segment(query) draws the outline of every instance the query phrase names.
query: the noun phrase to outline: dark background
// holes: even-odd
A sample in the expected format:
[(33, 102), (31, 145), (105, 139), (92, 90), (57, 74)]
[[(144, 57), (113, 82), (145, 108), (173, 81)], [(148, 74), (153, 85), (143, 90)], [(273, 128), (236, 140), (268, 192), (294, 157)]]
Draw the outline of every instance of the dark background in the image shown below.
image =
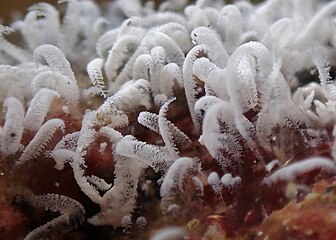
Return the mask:
[[(11, 22), (11, 16), (15, 11), (21, 13), (23, 16), (26, 12), (27, 7), (28, 7), (34, 3), (41, 2), (40, 0), (0, 0), (0, 22), (3, 24), (7, 24)], [(43, 0), (43, 2), (48, 2), (53, 4), (57, 4), (57, 0)]]
[[(26, 9), (31, 5), (38, 2), (46, 2), (51, 3), (55, 5), (57, 5), (57, 0), (0, 0), (0, 23), (3, 24), (8, 24), (12, 21), (11, 17), (13, 13), (17, 12), (22, 14), (23, 16), (26, 12)], [(95, 0), (96, 2), (101, 3), (109, 1), (110, 0)], [(161, 1), (162, 3), (162, 0), (154, 0), (157, 6)], [(259, 2), (262, 0), (252, 0), (252, 2)], [(228, 0), (225, 2), (232, 2), (232, 0)], [(128, 0), (123, 0), (126, 1)], [(142, 0), (145, 1), (147, 0)]]
[[(35, 3), (42, 2), (47, 2), (52, 4), (56, 6), (58, 1), (56, 0), (0, 0), (0, 23), (3, 24), (8, 24), (13, 21), (11, 17), (15, 12), (20, 13), (24, 16), (28, 7)], [(108, 0), (94, 0), (99, 3), (105, 2)]]

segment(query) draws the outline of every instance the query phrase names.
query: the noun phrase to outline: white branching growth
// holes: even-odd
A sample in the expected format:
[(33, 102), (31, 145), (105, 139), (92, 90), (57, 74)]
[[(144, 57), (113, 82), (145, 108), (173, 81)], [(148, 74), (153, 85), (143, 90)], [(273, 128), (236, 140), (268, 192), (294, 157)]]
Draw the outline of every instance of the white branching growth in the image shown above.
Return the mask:
[(46, 211), (59, 212), (60, 216), (55, 218), (49, 222), (35, 229), (28, 234), (23, 240), (34, 240), (50, 238), (47, 236), (51, 232), (56, 229), (62, 233), (66, 233), (70, 231), (79, 227), (85, 220), (85, 210), (83, 206), (77, 201), (68, 197), (62, 195), (52, 194), (47, 194), (43, 195), (36, 196), (31, 200), (33, 205), (34, 205), (38, 208), (42, 208)]
[(237, 194), (238, 191), (242, 181), (241, 177), (238, 176), (234, 177), (229, 173), (224, 174), (220, 179), (220, 177), (217, 172), (211, 172), (208, 176), (207, 180), (209, 184), (215, 193), (224, 201), (222, 190), (223, 192), (223, 189), (228, 190), (233, 194)]
[[(55, 169), (62, 170), (67, 162), (72, 168), (75, 180), (84, 194), (100, 207), (100, 211), (88, 221), (95, 225), (122, 226), (122, 219), (131, 220), (137, 205), (138, 185), (144, 177), (145, 168), (151, 168), (161, 177), (158, 182), (164, 211), (177, 210), (181, 201), (189, 201), (188, 190), (193, 186), (195, 195), (203, 197), (205, 180), (219, 196), (224, 189), (235, 194), (245, 182), (244, 173), (248, 161), (264, 174), (263, 183), (270, 185), (283, 181), (295, 181), (300, 175), (317, 170), (335, 174), (335, 164), (326, 158), (316, 157), (284, 165), (293, 158), (277, 148), (296, 146), (312, 149), (325, 140), (333, 143), (330, 157), (336, 157), (335, 134), (330, 132), (336, 121), (336, 87), (332, 72), (336, 62), (336, 41), (333, 15), (336, 11), (336, 1), (283, 1), (271, 0), (254, 6), (247, 0), (225, 5), (222, 1), (199, 0), (193, 5), (187, 5), (189, 1), (166, 1), (155, 10), (152, 1), (142, 5), (140, 0), (109, 2), (103, 12), (93, 1), (66, 0), (65, 12), (60, 12), (50, 4), (42, 3), (33, 5), (24, 19), (14, 23), (12, 28), (0, 25), (0, 99), (5, 112), (0, 129), (0, 159), (15, 157), (17, 165), (42, 156), (50, 157), (56, 162)], [(78, 203), (61, 196), (52, 194), (37, 197), (37, 201), (48, 210), (61, 212), (63, 215), (28, 235), (27, 239), (43, 238), (50, 228), (67, 225), (74, 215), (79, 222), (83, 222), (84, 210)], [(98, 152), (102, 155), (111, 150), (110, 160), (115, 164), (115, 180), (111, 183), (94, 175), (88, 176), (86, 161), (92, 146), (100, 146)], [(182, 100), (184, 92), (192, 124), (186, 134), (177, 127), (185, 123), (170, 121), (168, 112), (181, 102), (172, 103), (173, 99)], [(184, 156), (197, 156), (199, 148), (194, 140), (199, 137), (199, 141), (221, 169), (208, 171), (209, 177), (201, 172), (202, 158), (190, 158)], [(140, 129), (138, 123), (161, 136), (154, 146), (150, 135), (139, 138), (133, 132)], [(26, 48), (22, 48), (11, 43), (6, 37), (15, 31), (20, 31)], [(50, 119), (48, 114), (53, 106), (69, 109)], [(171, 236), (184, 236), (180, 229), (175, 230), (154, 239), (167, 239)], [(57, 130), (63, 137), (57, 144), (52, 141)], [(182, 152), (190, 146), (195, 147), (195, 154)], [(308, 82), (300, 76), (302, 72), (310, 72)], [(72, 117), (72, 109), (78, 109), (80, 116)], [(104, 98), (102, 103), (92, 97), (99, 94)], [(279, 170), (273, 172), (274, 158)], [(91, 88), (83, 89), (91, 81)]]
[(88, 177), (88, 182), (92, 184), (94, 186), (101, 191), (106, 191), (110, 189), (112, 185), (107, 183), (102, 179), (98, 177), (93, 175), (93, 176)]
[(97, 132), (94, 128), (98, 125), (98, 121), (96, 119), (96, 115), (94, 111), (87, 111), (84, 115), (83, 117), (82, 124), (77, 143), (75, 152), (79, 153), (80, 154), (84, 153), (85, 151), (96, 138), (97, 136)]

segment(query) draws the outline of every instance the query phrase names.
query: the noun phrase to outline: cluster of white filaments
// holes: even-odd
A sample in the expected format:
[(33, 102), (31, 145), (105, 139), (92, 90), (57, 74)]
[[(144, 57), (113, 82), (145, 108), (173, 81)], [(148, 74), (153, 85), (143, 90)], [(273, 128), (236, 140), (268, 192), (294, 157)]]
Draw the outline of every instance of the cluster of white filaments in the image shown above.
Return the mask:
[[(328, 135), (332, 140), (335, 136), (329, 130), (336, 122), (336, 85), (330, 74), (330, 66), (336, 66), (336, 27), (333, 16), (336, 11), (336, 1), (297, 0), (293, 1), (271, 0), (255, 5), (247, 1), (238, 1), (233, 4), (225, 4), (221, 1), (198, 0), (189, 6), (187, 1), (165, 1), (156, 9), (152, 3), (141, 4), (139, 0), (125, 1), (117, 0), (107, 4), (103, 10), (92, 0), (68, 0), (63, 14), (47, 2), (32, 5), (23, 20), (14, 22), (11, 27), (0, 26), (0, 101), (5, 112), (0, 130), (0, 162), (17, 155), (13, 169), (44, 155), (55, 161), (55, 168), (61, 171), (67, 163), (71, 166), (76, 181), (82, 192), (100, 207), (100, 212), (88, 219), (89, 224), (122, 226), (136, 209), (140, 178), (145, 178), (146, 169), (151, 168), (162, 177), (158, 181), (162, 210), (168, 214), (178, 209), (181, 201), (175, 202), (176, 198), (186, 198), (190, 182), (201, 199), (204, 186), (209, 185), (220, 196), (222, 187), (237, 192), (244, 179), (242, 167), (245, 150), (253, 151), (257, 162), (271, 162), (263, 156), (283, 156), (273, 143), (278, 140), (273, 128), (289, 128), (298, 133), (301, 143), (307, 147), (314, 147)], [(181, 89), (185, 95), (189, 113), (198, 139), (218, 165), (219, 171), (205, 172), (200, 158), (183, 156), (179, 146), (194, 144), (192, 138), (178, 128), (167, 116), (170, 106), (179, 100)], [(336, 147), (334, 145), (329, 158), (316, 156), (288, 164), (288, 159), (278, 159), (278, 170), (273, 171), (264, 166), (268, 173), (260, 184), (271, 185), (281, 181), (290, 181), (307, 172), (321, 170), (335, 174)], [(26, 239), (37, 239), (49, 233), (47, 229), (68, 221), (73, 216), (82, 224), (85, 211), (79, 202), (62, 195), (49, 194), (36, 197), (35, 201), (52, 211), (62, 212), (60, 217), (30, 233)], [(110, 184), (100, 177), (87, 175), (85, 159), (88, 148), (98, 139), (108, 139), (102, 150), (109, 146), (115, 164), (114, 181)], [(97, 108), (84, 110), (80, 130), (70, 132), (63, 118), (46, 118), (54, 102), (61, 103), (64, 114), (70, 116), (84, 105), (97, 100), (103, 102)], [(139, 124), (161, 136), (162, 144), (148, 144), (125, 131), (133, 122), (130, 116), (135, 114)], [(317, 69), (320, 81), (303, 84), (296, 73), (311, 69)], [(152, 239), (170, 239), (169, 236), (182, 236), (186, 234), (182, 229), (169, 229)], [(25, 43), (23, 48), (10, 43), (6, 36), (19, 31)], [(57, 133), (64, 137), (51, 149), (46, 149)], [(34, 133), (28, 145), (21, 144), (25, 132)], [(85, 71), (88, 77), (82, 76)]]

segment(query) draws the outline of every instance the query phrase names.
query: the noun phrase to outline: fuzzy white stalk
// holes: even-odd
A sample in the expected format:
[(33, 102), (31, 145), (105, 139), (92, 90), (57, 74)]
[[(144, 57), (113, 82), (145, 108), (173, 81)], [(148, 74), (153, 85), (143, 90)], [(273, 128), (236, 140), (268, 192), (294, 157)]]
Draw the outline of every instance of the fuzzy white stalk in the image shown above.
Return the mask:
[(196, 175), (201, 172), (200, 166), (197, 159), (190, 158), (186, 157), (178, 158), (169, 169), (163, 180), (160, 190), (160, 194), (162, 198), (161, 203), (161, 207), (165, 210), (167, 210), (172, 200), (176, 195), (179, 191), (182, 194), (186, 194), (184, 187), (184, 183), (186, 178), (192, 174)]
[(106, 32), (99, 37), (96, 43), (96, 51), (99, 57), (102, 58), (106, 58), (109, 49), (111, 49), (113, 45), (116, 41), (118, 37), (118, 29), (114, 29)]
[(204, 96), (197, 100), (197, 101), (194, 108), (196, 115), (199, 119), (202, 119), (203, 115), (207, 112), (209, 108), (217, 103), (219, 103), (223, 101), (219, 98), (214, 96)]
[(187, 27), (179, 23), (175, 22), (170, 22), (165, 24), (164, 24), (157, 28), (157, 31), (161, 32), (167, 35), (173, 39), (179, 46), (182, 50), (184, 52), (185, 52), (189, 51), (192, 47), (192, 43), (189, 37), (189, 33)]
[[(34, 50), (34, 57), (33, 55), (34, 61), (38, 64), (43, 65), (46, 63), (49, 68), (50, 66), (50, 69), (63, 75), (70, 79), (72, 81), (76, 81), (76, 79), (73, 71), (69, 62), (66, 58), (63, 52), (58, 48), (52, 45), (48, 44), (43, 44), (45, 45), (41, 45)], [(75, 0), (70, 0), (73, 1)]]
[(211, 172), (207, 178), (207, 180), (209, 184), (216, 194), (220, 195), (221, 196), (222, 196), (221, 192), (223, 187), (223, 185), (221, 181), (220, 180), (219, 176), (217, 172)]
[(94, 128), (100, 124), (96, 118), (96, 114), (95, 111), (87, 111), (84, 116), (82, 121), (82, 125), (77, 143), (76, 152), (80, 154), (84, 154), (86, 149), (90, 146), (90, 144), (98, 137), (97, 132)]
[(312, 40), (316, 40), (316, 38), (320, 38), (322, 36), (321, 35), (325, 37), (325, 34), (319, 34), (318, 34), (321, 29), (323, 32), (323, 28), (326, 20), (333, 15), (336, 11), (336, 2), (333, 1), (323, 6), (308, 23), (304, 29), (300, 34), (296, 35), (295, 40), (293, 44), (301, 49), (307, 48), (308, 47), (312, 45)]
[(240, 185), (242, 180), (241, 179), (239, 176), (234, 177), (229, 173), (227, 173), (222, 176), (221, 180), (220, 180), (223, 185), (223, 187), (225, 187), (230, 189), (237, 188), (239, 184)]
[(142, 172), (143, 166), (141, 163), (134, 162), (134, 160), (130, 158), (121, 157), (116, 155), (116, 176), (114, 182), (114, 186), (104, 194), (101, 204), (100, 203), (101, 210), (99, 213), (88, 220), (91, 224), (96, 225), (111, 225), (117, 227), (121, 225), (123, 217), (127, 215), (131, 215), (134, 210), (136, 206), (136, 198), (138, 194), (137, 189), (139, 178)]
[(193, 176), (192, 179), (195, 186), (195, 188), (196, 196), (201, 197), (205, 196), (204, 195), (204, 186), (201, 180), (197, 176)]
[(128, 157), (136, 160), (140, 162), (146, 166), (152, 167), (155, 172), (162, 172), (162, 173), (166, 172), (169, 167), (173, 162), (173, 160), (170, 156), (166, 148), (154, 145), (148, 144), (146, 142), (138, 141), (134, 137), (127, 135), (123, 139), (119, 141), (116, 147), (116, 153), (121, 156)]
[(7, 41), (3, 35), (6, 35), (12, 33), (14, 30), (12, 28), (8, 27), (6, 27), (0, 24), (0, 50), (4, 52), (11, 57), (19, 62), (23, 62), (21, 63), (28, 62), (31, 58), (31, 54), (27, 51)]
[(113, 81), (117, 76), (118, 75), (118, 71), (117, 70), (126, 62), (127, 62), (130, 52), (135, 51), (135, 49), (139, 46), (140, 42), (138, 38), (132, 35), (128, 34), (121, 36), (115, 43), (109, 52), (109, 53), (104, 65), (104, 70), (107, 77), (109, 81)]
[(154, 27), (155, 26), (159, 26), (168, 23), (174, 22), (179, 23), (185, 26), (187, 25), (187, 22), (185, 18), (182, 14), (173, 12), (158, 12), (160, 13), (150, 15), (145, 17), (144, 20), (144, 22), (148, 28)]
[[(159, 115), (152, 113), (144, 111), (139, 114), (138, 118), (138, 122), (151, 130), (156, 132), (160, 134), (159, 119)], [(180, 143), (191, 144), (191, 142), (192, 142), (188, 136), (167, 119), (165, 120), (169, 128), (170, 133), (172, 134), (173, 138), (176, 143)]]
[(25, 116), (25, 120), (24, 126), (26, 130), (32, 131), (36, 131), (41, 127), (48, 112), (51, 104), (52, 102), (55, 98), (59, 98), (60, 96), (56, 91), (45, 88), (41, 88), (35, 95), (30, 104)]
[[(196, 60), (193, 66), (193, 73), (197, 78), (205, 83), (205, 87), (204, 85), (206, 95), (213, 95), (218, 97), (222, 99), (223, 100), (229, 100), (229, 95), (227, 90), (226, 75), (225, 75), (227, 71), (219, 68), (207, 58), (202, 57)], [(217, 87), (220, 86), (222, 87)]]
[(93, 175), (87, 178), (88, 182), (92, 184), (94, 186), (101, 191), (105, 191), (109, 190), (112, 186), (112, 184), (108, 184), (105, 180)]
[(182, 88), (183, 86), (183, 80), (182, 71), (180, 67), (175, 63), (169, 63), (163, 67), (160, 72), (159, 79), (160, 79), (159, 84), (159, 92), (162, 93), (166, 94), (168, 96), (173, 96), (174, 93), (173, 90), (175, 84)]
[(57, 130), (61, 130), (64, 134), (65, 128), (65, 124), (63, 120), (56, 118), (48, 120), (46, 123), (45, 122), (42, 126), (37, 132), (33, 139), (32, 139), (23, 151), (21, 155), (16, 164), (17, 165), (21, 165), (30, 160), (35, 159), (39, 156), (40, 156), (47, 146), (47, 145), (52, 139), (54, 135)]
[(205, 146), (208, 150), (210, 154), (214, 157), (221, 167), (224, 168), (227, 166), (239, 166), (240, 164), (242, 151), (243, 149), (240, 143), (241, 136), (240, 135), (236, 128), (235, 123), (233, 108), (231, 104), (224, 102), (220, 102), (211, 107), (206, 113), (203, 122), (202, 134), (203, 138), (203, 142)]
[(144, 106), (148, 107), (149, 101), (149, 97), (150, 85), (148, 81), (143, 79), (138, 80), (133, 82), (126, 83), (128, 84), (122, 88), (116, 93), (110, 97), (106, 99), (104, 103), (97, 109), (97, 117), (99, 121), (106, 124), (110, 124), (112, 127), (123, 126), (128, 125), (128, 119), (123, 110), (131, 108), (136, 108), (140, 106)]
[(28, 10), (30, 11), (26, 15), (23, 22), (23, 26), (21, 28), (21, 32), (31, 51), (32, 51), (40, 45), (44, 44), (48, 44), (57, 45), (59, 38), (58, 36), (60, 29), (59, 13), (54, 6), (48, 3), (39, 3), (32, 5)]
[(1, 139), (0, 144), (0, 151), (3, 156), (7, 156), (13, 154), (22, 148), (21, 141), (22, 136), (24, 128), (23, 123), (24, 125), (24, 109), (22, 103), (18, 99), (13, 97), (9, 97), (4, 101), (4, 106), (7, 110), (5, 118), (5, 123), (2, 129)]
[(142, 42), (141, 45), (145, 47), (146, 49), (150, 50), (157, 46), (160, 46), (165, 50), (166, 56), (167, 61), (176, 63), (179, 67), (182, 67), (185, 57), (183, 56), (185, 56), (178, 44), (170, 37), (167, 35), (161, 32), (157, 31), (150, 31), (145, 37)]
[(60, 94), (59, 95), (63, 97), (66, 103), (73, 106), (77, 104), (79, 99), (80, 93), (80, 91), (78, 87), (77, 82), (72, 80), (60, 73), (52, 71), (43, 71), (33, 78), (31, 85), (32, 92), (34, 93), (38, 92), (39, 89), (44, 88), (48, 88), (56, 91)]
[(220, 40), (213, 30), (207, 27), (198, 27), (192, 31), (191, 34), (191, 38), (194, 44), (201, 45), (205, 45), (208, 47), (209, 51), (209, 55), (211, 55), (211, 61), (215, 64), (220, 68), (224, 68), (226, 65), (228, 57), (228, 54), (224, 47), (221, 43)]
[(230, 94), (231, 102), (235, 103), (236, 107), (241, 109), (243, 113), (257, 106), (259, 97), (258, 94), (262, 95), (269, 89), (267, 80), (272, 70), (272, 59), (270, 51), (263, 45), (257, 42), (250, 42), (240, 46), (230, 57), (226, 68), (227, 78), (231, 80), (227, 82), (228, 91)]
[(112, 82), (110, 86), (109, 91), (113, 93), (118, 90), (118, 88), (132, 77), (132, 74), (134, 63), (139, 55), (146, 53), (156, 46), (160, 46), (164, 48), (166, 52), (167, 56), (167, 61), (176, 63), (180, 66), (182, 66), (184, 59), (184, 54), (178, 45), (167, 35), (157, 31), (149, 31), (143, 38), (140, 45), (136, 50), (125, 65), (125, 66), (116, 78), (114, 82)]
[(150, 51), (150, 54), (153, 60), (154, 64), (155, 64), (153, 69), (152, 70), (150, 82), (151, 83), (152, 95), (154, 96), (161, 92), (159, 91), (160, 85), (160, 73), (165, 65), (167, 61), (167, 57), (166, 52), (164, 48), (160, 46), (155, 46), (157, 47), (153, 47)]
[(147, 79), (145, 80), (151, 81), (152, 75), (153, 74), (154, 62), (152, 56), (149, 54), (143, 54), (138, 57), (137, 58), (134, 64), (133, 74), (132, 79), (137, 80), (142, 78), (143, 79)]
[(163, 104), (160, 109), (158, 116), (158, 122), (160, 133), (160, 134), (162, 137), (166, 147), (167, 147), (168, 151), (173, 158), (177, 159), (179, 153), (176, 146), (172, 135), (170, 129), (172, 127), (167, 120), (166, 116), (168, 111), (169, 104), (175, 100), (176, 99), (171, 99)]
[(80, 134), (80, 132), (78, 131), (75, 132), (66, 134), (66, 135), (62, 137), (62, 138), (56, 145), (53, 150), (53, 151), (61, 149), (67, 149), (73, 151), (75, 151)]
[(142, 111), (138, 116), (137, 120), (140, 124), (157, 133), (160, 133), (159, 125), (158, 120), (159, 122), (159, 117), (157, 114), (144, 111)]
[(54, 168), (60, 171), (63, 170), (66, 163), (70, 163), (74, 161), (74, 151), (66, 149), (54, 149), (49, 155), (55, 162)]
[(266, 185), (271, 185), (277, 182), (282, 181), (286, 181), (286, 182), (295, 180), (298, 177), (303, 174), (316, 170), (321, 170), (330, 173), (335, 173), (336, 171), (336, 167), (334, 162), (327, 158), (323, 157), (310, 157), (310, 158), (297, 162), (290, 164), (279, 169), (264, 179), (264, 183), (268, 184)]
[(188, 23), (189, 29), (194, 29), (199, 26), (207, 26), (211, 25), (211, 21), (205, 11), (199, 7), (194, 5), (189, 5), (184, 9), (184, 13), (187, 19), (188, 19)]
[(116, 148), (117, 145), (119, 141), (123, 138), (122, 134), (111, 127), (107, 126), (104, 127), (103, 127), (99, 130), (99, 134), (105, 137), (107, 137), (112, 145), (112, 154), (115, 154)]
[(77, 40), (80, 28), (78, 26), (78, 20), (80, 16), (80, 2), (76, 0), (59, 0), (59, 3), (67, 2), (67, 6), (65, 14), (63, 18), (63, 20), (61, 28), (60, 47), (64, 53), (68, 55), (71, 54), (72, 49), (74, 48)]
[(218, 16), (217, 21), (218, 30), (220, 33), (224, 42), (224, 46), (228, 53), (230, 54), (238, 47), (240, 43), (240, 39), (243, 33), (243, 20), (240, 9), (235, 5), (233, 5), (229, 4), (229, 5), (224, 6), (221, 10)]
[(106, 89), (103, 77), (102, 69), (103, 65), (103, 59), (99, 58), (96, 58), (94, 59), (88, 63), (87, 67), (87, 71), (91, 81), (92, 85), (97, 88), (103, 98), (106, 98)]
[(183, 73), (184, 87), (189, 110), (192, 120), (196, 130), (199, 131), (201, 126), (200, 125), (200, 119), (198, 119), (195, 113), (194, 108), (194, 104), (195, 106), (197, 92), (196, 87), (197, 87), (195, 82), (193, 78), (193, 65), (197, 58), (201, 57), (201, 53), (207, 55), (209, 51), (207, 46), (203, 45), (197, 45), (189, 51), (184, 62), (183, 67)]
[(85, 210), (83, 206), (77, 201), (66, 196), (49, 193), (44, 195), (35, 196), (32, 201), (35, 206), (42, 208), (46, 211), (58, 212), (60, 215), (47, 223), (35, 229), (28, 234), (23, 240), (35, 240), (49, 238), (49, 234), (50, 234), (55, 230), (62, 232), (64, 234), (70, 231), (79, 227), (85, 220)]
[(104, 201), (96, 187), (96, 186), (92, 185), (89, 180), (89, 177), (85, 176), (83, 166), (84, 160), (78, 153), (72, 152), (68, 150), (65, 151), (68, 151), (69, 163), (73, 170), (74, 176), (75, 179), (82, 192), (86, 195), (95, 203), (100, 205)]

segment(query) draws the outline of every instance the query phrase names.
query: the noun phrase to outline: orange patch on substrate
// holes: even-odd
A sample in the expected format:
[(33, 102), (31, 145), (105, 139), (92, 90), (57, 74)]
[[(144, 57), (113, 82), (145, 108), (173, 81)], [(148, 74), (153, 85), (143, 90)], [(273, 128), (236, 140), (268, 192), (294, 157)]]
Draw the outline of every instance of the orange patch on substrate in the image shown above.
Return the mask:
[(0, 205), (0, 239), (5, 240), (9, 239), (7, 240), (17, 239), (23, 235), (25, 234), (25, 219), (24, 215), (19, 212), (13, 207), (7, 204), (3, 204), (5, 205)]
[(335, 177), (328, 180), (323, 180), (314, 185), (312, 193), (308, 194), (302, 202), (298, 203), (290, 203), (282, 209), (278, 211), (274, 211), (260, 226), (256, 228), (255, 235), (255, 239), (270, 239), (275, 240), (279, 239), (314, 240), (318, 239), (321, 240), (332, 240), (336, 239), (336, 186)]

